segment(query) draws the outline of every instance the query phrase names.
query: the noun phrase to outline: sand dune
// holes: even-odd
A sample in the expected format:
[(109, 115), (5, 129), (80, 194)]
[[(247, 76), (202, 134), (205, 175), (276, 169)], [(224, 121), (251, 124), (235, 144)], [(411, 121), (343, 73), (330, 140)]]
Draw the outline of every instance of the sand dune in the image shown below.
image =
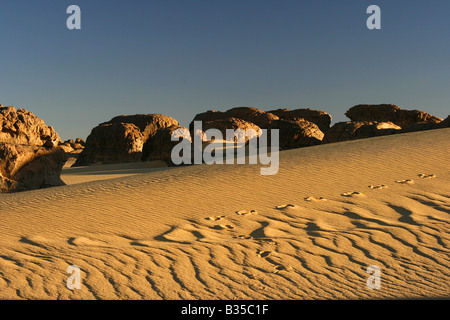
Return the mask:
[[(199, 165), (161, 170), (126, 165), (111, 167), (98, 166), (64, 171), (63, 179), (68, 186), (11, 194), (0, 194), (0, 299), (362, 299), (450, 297), (450, 173), (449, 169), (450, 129), (439, 129), (323, 145), (281, 152), (279, 173), (271, 176), (261, 176), (259, 165)], [(80, 266), (82, 286), (80, 290), (69, 290), (66, 286), (68, 265)], [(377, 265), (381, 271), (381, 288), (372, 290), (367, 287), (367, 266)]]

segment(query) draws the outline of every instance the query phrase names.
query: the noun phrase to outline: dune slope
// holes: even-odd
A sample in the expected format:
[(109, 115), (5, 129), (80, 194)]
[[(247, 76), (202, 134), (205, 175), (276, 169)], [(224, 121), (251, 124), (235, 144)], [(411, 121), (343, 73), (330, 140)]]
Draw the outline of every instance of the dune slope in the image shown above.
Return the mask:
[[(324, 145), (280, 152), (280, 171), (274, 176), (260, 176), (260, 165), (200, 165), (162, 170), (96, 181), (78, 176), (74, 181), (90, 181), (55, 188), (0, 195), (0, 299), (364, 299), (450, 297), (450, 173), (449, 169), (450, 129), (439, 129)], [(69, 290), (66, 286), (68, 265), (78, 265), (81, 270), (81, 290)], [(381, 289), (367, 288), (367, 267), (377, 265), (381, 272)]]

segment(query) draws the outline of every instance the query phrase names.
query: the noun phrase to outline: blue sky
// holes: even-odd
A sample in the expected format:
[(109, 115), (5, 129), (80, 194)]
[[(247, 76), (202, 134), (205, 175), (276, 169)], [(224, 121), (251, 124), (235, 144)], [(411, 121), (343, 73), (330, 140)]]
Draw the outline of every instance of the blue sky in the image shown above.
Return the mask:
[[(371, 1), (359, 0), (136, 0), (129, 1), (109, 0), (0, 0), (0, 104), (22, 107), (33, 112), (55, 128), (63, 139), (87, 137), (93, 127), (117, 115), (143, 113), (162, 113), (173, 117), (186, 127), (196, 114), (210, 109), (224, 110), (237, 106), (251, 106), (266, 110), (283, 107), (294, 108), (315, 108), (331, 113), (334, 122), (347, 120), (344, 112), (358, 103), (393, 103), (407, 109), (420, 109), (444, 118), (450, 113), (450, 4), (448, 0)], [(371, 3), (381, 7), (381, 30), (368, 30), (366, 9)], [(68, 30), (66, 8), (73, 3), (81, 8), (81, 30)]]

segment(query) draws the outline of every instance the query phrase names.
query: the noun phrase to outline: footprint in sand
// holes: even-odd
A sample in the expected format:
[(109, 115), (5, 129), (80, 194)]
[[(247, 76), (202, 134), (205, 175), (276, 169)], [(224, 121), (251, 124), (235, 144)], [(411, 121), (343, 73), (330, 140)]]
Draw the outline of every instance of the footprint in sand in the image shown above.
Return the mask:
[(242, 216), (246, 215), (257, 214), (259, 213), (255, 210), (239, 210), (241, 211), (236, 211), (236, 214), (240, 215), (244, 215)]
[(261, 242), (263, 242), (270, 245), (276, 245), (279, 244), (275, 241), (271, 239), (257, 239)]
[(272, 252), (273, 251), (266, 251), (258, 250), (257, 253), (258, 257), (263, 258), (265, 258), (269, 256)]
[(231, 230), (235, 229), (235, 227), (231, 225), (216, 225), (214, 228), (222, 230)]
[(315, 197), (309, 196), (311, 197), (307, 197), (303, 200), (311, 202), (324, 201), (328, 200), (323, 197)]
[[(279, 273), (277, 272), (283, 271), (292, 270), (292, 267), (288, 265), (289, 266), (285, 266), (279, 263), (272, 258), (272, 251), (266, 251), (258, 250), (257, 253), (258, 257), (262, 258), (266, 258), (266, 261), (273, 265), (274, 271), (274, 273)], [(274, 259), (278, 260), (277, 258)]]
[(413, 180), (409, 179), (405, 179), (401, 180), (397, 180), (396, 183), (405, 184), (413, 184), (414, 182)]
[(423, 179), (428, 178), (434, 178), (437, 176), (434, 174), (419, 174), (418, 176)]
[(274, 268), (278, 271), (286, 270), (287, 268), (285, 266), (281, 265), (276, 265)]
[(214, 217), (208, 217), (204, 219), (206, 220), (217, 221), (222, 219), (226, 217), (227, 216), (218, 216)]
[(287, 267), (283, 265), (278, 264), (274, 266), (275, 271), (273, 272), (276, 273), (277, 273), (281, 271), (286, 271), (294, 269), (291, 266), (287, 266)]
[(383, 189), (388, 188), (388, 186), (384, 185), (370, 185), (369, 188), (374, 189)]
[(68, 239), (68, 243), (75, 246), (89, 246), (100, 247), (104, 247), (108, 246), (108, 244), (102, 241), (95, 240), (80, 236), (78, 237), (72, 237)]
[(365, 195), (363, 193), (359, 192), (345, 192), (347, 193), (343, 193), (342, 196), (349, 197), (365, 197)]
[(295, 205), (291, 204), (285, 204), (283, 205), (279, 205), (274, 208), (279, 209), (284, 209), (290, 207), (295, 207)]
[(253, 238), (252, 236), (240, 235), (238, 236), (236, 236), (232, 238), (247, 240), (253, 239)]

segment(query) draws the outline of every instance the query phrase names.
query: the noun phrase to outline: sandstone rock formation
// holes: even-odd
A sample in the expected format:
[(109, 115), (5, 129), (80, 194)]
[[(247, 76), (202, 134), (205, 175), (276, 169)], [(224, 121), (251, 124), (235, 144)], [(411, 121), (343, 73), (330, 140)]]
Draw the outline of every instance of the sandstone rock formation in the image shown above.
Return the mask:
[(434, 122), (421, 122), (413, 123), (403, 128), (402, 127), (401, 133), (413, 132), (418, 131), (430, 130), (434, 129), (445, 128), (450, 127), (450, 116), (447, 117), (447, 118), (441, 121), (436, 123)]
[(63, 149), (66, 154), (68, 158), (63, 168), (67, 167), (71, 167), (76, 161), (78, 157), (84, 149), (85, 145), (84, 139), (78, 138), (76, 140), (70, 139), (60, 143), (58, 146), (59, 148)]
[(288, 149), (320, 144), (324, 135), (322, 131), (329, 129), (331, 121), (331, 116), (325, 112), (308, 109), (299, 109), (295, 110), (281, 109), (265, 112), (259, 109), (250, 107), (236, 107), (228, 110), (224, 112), (220, 111), (209, 111), (202, 113), (196, 115), (190, 124), (189, 128), (192, 133), (194, 121), (202, 121), (203, 132), (211, 128), (218, 128), (223, 134), (225, 138), (225, 129), (235, 129), (239, 128), (244, 130), (255, 129), (260, 136), (260, 129), (280, 129), (280, 147), (283, 149)]
[(61, 148), (55, 147), (61, 140), (55, 130), (51, 127), (46, 125), (43, 120), (26, 110), (0, 106), (0, 192), (13, 192), (29, 190), (54, 186), (64, 185), (64, 183), (60, 178), (61, 169), (67, 158), (65, 153)]
[(0, 106), (0, 142), (20, 144), (42, 146), (48, 143), (54, 145), (62, 141), (59, 136), (51, 126), (47, 126), (42, 119), (39, 118), (29, 111), (22, 109), (17, 109), (11, 106), (7, 107)]
[(130, 123), (118, 123), (105, 123), (93, 128), (86, 141), (86, 145), (74, 164), (73, 167), (95, 164), (105, 164), (139, 161), (142, 155), (142, 149), (144, 142), (144, 137), (138, 127)]
[(73, 167), (100, 163), (104, 164), (113, 163), (119, 163), (139, 161), (142, 157), (142, 151), (144, 143), (161, 129), (175, 125), (178, 125), (178, 121), (168, 116), (160, 114), (139, 114), (135, 115), (124, 115), (115, 117), (109, 121), (101, 124), (93, 129), (86, 141), (84, 149), (74, 164)]
[(275, 114), (265, 112), (259, 109), (251, 107), (236, 107), (231, 109), (230, 109), (225, 112), (226, 117), (230, 117), (240, 119), (252, 123), (256, 125), (262, 129), (265, 129), (269, 127), (272, 121), (280, 119)]
[(155, 134), (158, 130), (164, 128), (169, 127), (173, 125), (178, 125), (178, 121), (168, 116), (161, 114), (137, 114), (135, 115), (125, 115), (117, 116), (105, 123), (130, 123), (136, 125), (139, 129), (143, 135), (145, 141), (151, 136)]
[(59, 148), (48, 148), (31, 145), (13, 144), (1, 142), (0, 145), (0, 192), (14, 192), (30, 190), (55, 186), (60, 186), (65, 184), (60, 177), (62, 167), (67, 159), (65, 152)]
[(215, 120), (204, 121), (202, 127), (206, 135), (206, 140), (211, 140), (212, 137), (208, 135), (207, 129), (216, 129), (220, 131), (224, 140), (236, 141), (235, 136), (230, 139), (227, 137), (226, 130), (230, 129), (234, 130), (239, 129), (243, 130), (246, 134), (245, 140), (246, 142), (251, 139), (256, 138), (261, 135), (261, 128), (253, 123), (241, 119), (230, 117), (222, 119)]
[(84, 140), (80, 138), (76, 138), (74, 142), (76, 143), (74, 144), (78, 144), (81, 145), (83, 147), (85, 146), (85, 142)]
[[(271, 123), (270, 129), (279, 129), (279, 144), (280, 150), (283, 150), (311, 146), (321, 144), (324, 134), (317, 125), (302, 118), (287, 120), (276, 120)], [(269, 134), (270, 137), (270, 131)]]
[(425, 122), (416, 122), (418, 123), (413, 123), (408, 125), (401, 129), (401, 133), (415, 132), (418, 131), (430, 130), (439, 128), (439, 123)]
[(372, 105), (364, 104), (360, 104), (349, 109), (345, 114), (352, 121), (366, 121), (387, 122), (391, 122), (403, 128), (415, 123), (425, 122), (434, 123), (438, 123), (442, 121), (442, 119), (422, 111), (416, 110), (404, 110), (395, 105), (389, 104)]
[[(184, 127), (177, 125), (172, 125), (172, 126), (158, 130), (156, 133), (145, 142), (142, 151), (142, 161), (147, 161), (160, 160), (165, 161), (168, 165), (172, 165), (171, 154), (173, 147), (177, 144), (184, 138), (192, 141), (190, 133), (188, 129)], [(172, 141), (172, 135), (180, 139), (177, 141)]]
[[(224, 112), (220, 111), (212, 111), (212, 110), (202, 113), (196, 115), (192, 121), (189, 126), (189, 130), (192, 132), (194, 121), (201, 121), (203, 125), (204, 122), (223, 120), (229, 118), (233, 118), (242, 120), (254, 124), (260, 128), (264, 129), (269, 127), (271, 122), (279, 119), (276, 115), (269, 113), (263, 111), (259, 109), (251, 107), (237, 107), (228, 110)], [(207, 130), (203, 128), (203, 131)]]
[(438, 128), (446, 128), (450, 127), (450, 115), (448, 116), (447, 117), (447, 118), (442, 121), (438, 123)]
[(70, 139), (63, 142), (60, 142), (58, 146), (62, 149), (67, 153), (81, 153), (85, 146), (85, 143), (83, 139), (79, 138), (75, 139), (77, 140)]
[(280, 109), (268, 111), (268, 113), (271, 113), (277, 116), (281, 119), (286, 120), (294, 120), (300, 118), (302, 118), (317, 125), (321, 131), (325, 133), (330, 127), (331, 122), (332, 118), (329, 114), (323, 111), (308, 109), (297, 109), (293, 110), (287, 109)]
[(358, 121), (351, 122), (340, 122), (333, 125), (326, 133), (323, 140), (324, 143), (328, 143), (365, 138), (391, 134), (400, 132), (401, 127), (390, 122)]

